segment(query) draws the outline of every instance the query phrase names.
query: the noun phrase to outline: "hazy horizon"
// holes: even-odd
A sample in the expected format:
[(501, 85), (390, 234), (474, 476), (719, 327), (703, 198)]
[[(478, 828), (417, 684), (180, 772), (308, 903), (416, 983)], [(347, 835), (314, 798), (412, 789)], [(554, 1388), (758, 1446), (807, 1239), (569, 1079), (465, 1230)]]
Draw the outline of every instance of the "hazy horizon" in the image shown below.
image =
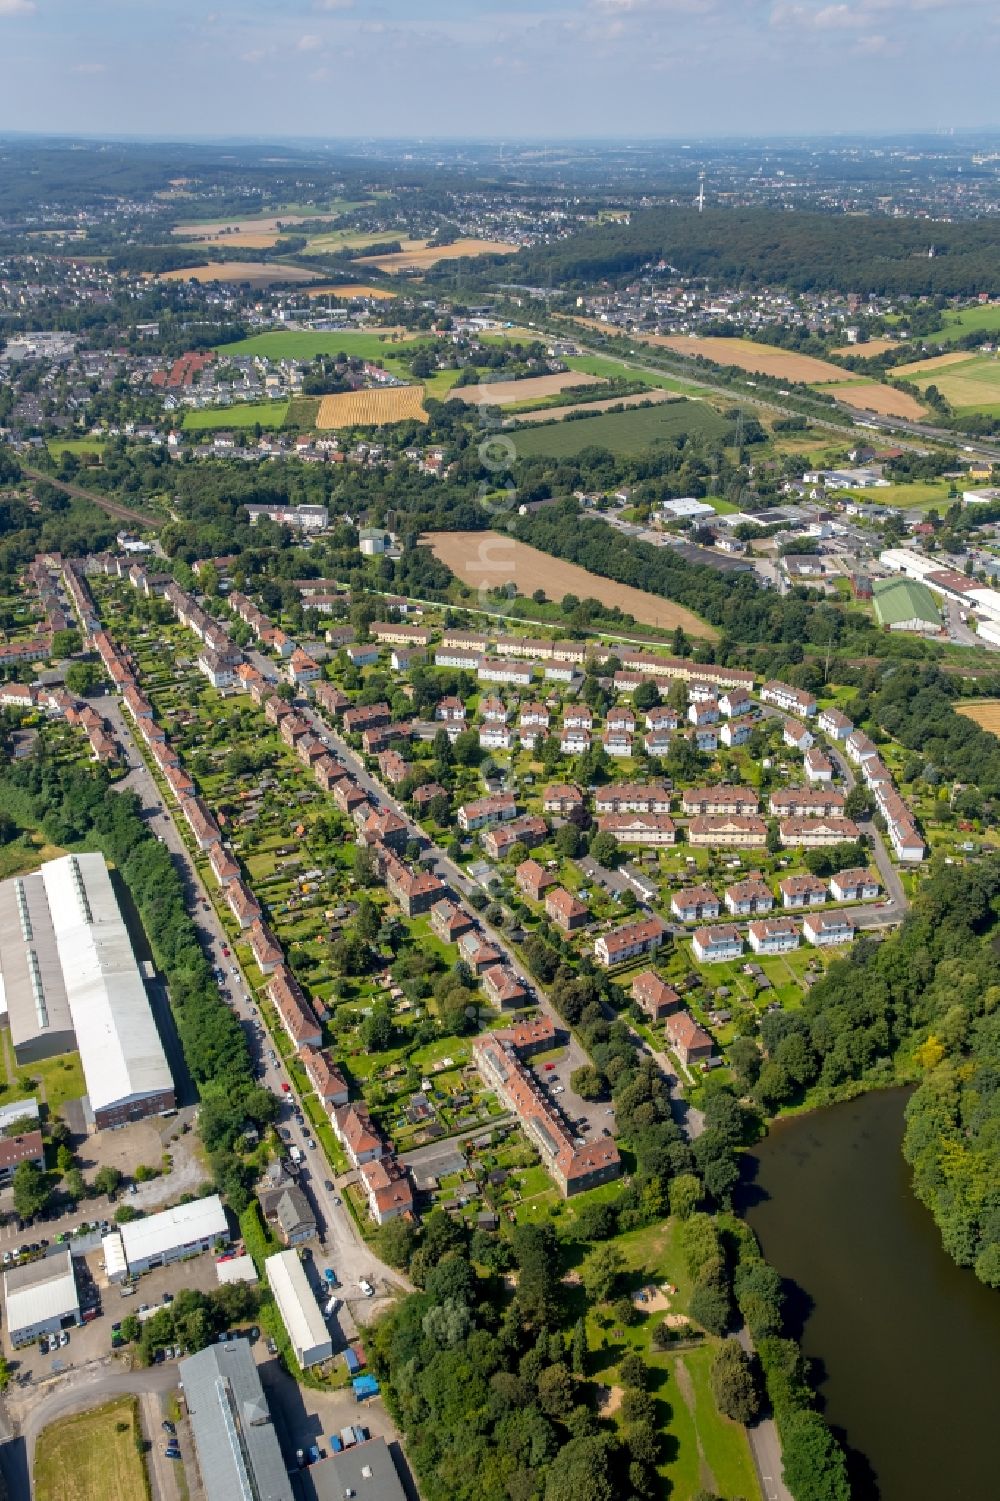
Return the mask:
[[(144, 139), (666, 140), (932, 134), (996, 129), (993, 80), (1000, 43), (1000, 14), (985, 0), (525, 0), (290, 0), (279, 7), (246, 0), (206, 9), (184, 0), (167, 7), (142, 0), (0, 0), (0, 42), (6, 66), (0, 131), (32, 135), (110, 135)], [(940, 82), (960, 73), (961, 95)]]

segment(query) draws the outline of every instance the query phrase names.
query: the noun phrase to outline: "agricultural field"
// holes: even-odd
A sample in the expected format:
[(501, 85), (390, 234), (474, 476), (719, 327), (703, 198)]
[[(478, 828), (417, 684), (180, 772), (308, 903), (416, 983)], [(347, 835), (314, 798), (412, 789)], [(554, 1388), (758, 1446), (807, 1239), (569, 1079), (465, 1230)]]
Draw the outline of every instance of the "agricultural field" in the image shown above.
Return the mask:
[(258, 424), (263, 428), (274, 430), (286, 425), (289, 407), (289, 401), (274, 401), (262, 403), (244, 403), (222, 408), (210, 408), (186, 411), (182, 425), (184, 431), (213, 431), (234, 428), (248, 428)]
[(468, 586), (492, 588), (513, 581), (521, 595), (529, 598), (536, 589), (543, 589), (549, 598), (560, 599), (567, 593), (583, 598), (594, 598), (604, 604), (628, 612), (639, 622), (669, 630), (679, 627), (695, 636), (715, 638), (716, 632), (686, 608), (647, 592), (594, 575), (577, 565), (553, 557), (515, 539), (493, 532), (455, 532), (428, 533), (421, 541)]
[(487, 383), (463, 387), (453, 394), (469, 405), (482, 405), (505, 406), (558, 395), (566, 390), (601, 384), (596, 376), (583, 372), (565, 372), (515, 380)]
[(511, 243), (499, 241), (486, 241), (464, 237), (444, 246), (431, 246), (425, 241), (403, 241), (403, 251), (380, 256), (362, 258), (359, 264), (369, 264), (389, 274), (425, 270), (443, 261), (488, 254), (497, 255), (513, 255), (520, 247)]
[(405, 421), (427, 422), (429, 416), (423, 406), (424, 388), (421, 384), (398, 387), (382, 387), (326, 396), (321, 399), (315, 426), (320, 429), (331, 429), (361, 426), (379, 426)]
[(60, 1420), (43, 1431), (36, 1446), (32, 1491), (39, 1501), (124, 1501), (148, 1501), (149, 1487), (144, 1462), (136, 1442), (141, 1436), (137, 1399), (130, 1396), (98, 1408)]
[[(355, 229), (343, 229), (313, 236), (301, 253), (307, 256), (334, 254), (344, 250), (358, 250), (381, 245), (402, 244), (404, 254), (411, 249), (417, 250), (424, 245), (425, 241), (408, 239), (397, 230), (375, 231), (363, 231)], [(367, 263), (374, 263), (370, 257), (365, 257)]]
[(681, 394), (696, 392), (698, 388), (677, 378), (606, 356), (588, 356), (569, 356), (565, 362), (571, 370), (583, 371), (608, 380), (628, 380), (642, 383), (652, 388), (659, 388)]
[(306, 290), (306, 295), (311, 298), (326, 295), (335, 296), (342, 299), (369, 298), (380, 300), (392, 300), (399, 294), (389, 288), (369, 284), (349, 283), (332, 283), (311, 284)]
[(320, 355), (335, 355), (341, 352), (363, 359), (376, 360), (390, 354), (394, 344), (413, 341), (416, 337), (397, 327), (376, 332), (338, 331), (321, 332), (301, 331), (279, 331), (256, 334), (239, 341), (218, 346), (216, 352), (228, 356), (262, 356), (275, 361), (286, 359), (306, 361)]
[(828, 389), (828, 394), (834, 395), (839, 402), (860, 410), (874, 412), (880, 415), (898, 417), (910, 420), (920, 420), (927, 416), (926, 408), (913, 396), (877, 382), (859, 382)]
[(1000, 699), (985, 699), (955, 704), (958, 713), (971, 720), (982, 729), (1000, 737)]
[(951, 351), (915, 361), (908, 364), (896, 366), (894, 370), (894, 375), (908, 379), (951, 366), (958, 363), (965, 363), (970, 357), (967, 351)]
[(833, 356), (857, 357), (863, 359), (874, 358), (898, 347), (899, 340), (887, 337), (874, 337), (861, 344), (846, 344), (830, 351)]
[(675, 399), (670, 392), (659, 388), (650, 388), (646, 391), (628, 396), (612, 396), (601, 399), (557, 407), (546, 405), (532, 411), (517, 411), (517, 422), (523, 423), (562, 420), (572, 413), (598, 413), (619, 407), (627, 408), (650, 403), (657, 404)]
[[(796, 382), (811, 383), (849, 381), (856, 378), (851, 373), (823, 360), (741, 338), (709, 337), (694, 337), (686, 335), (651, 335), (635, 334), (629, 336), (642, 343), (671, 350), (687, 357), (701, 357), (724, 366), (734, 366), (747, 371)], [(597, 324), (603, 332), (615, 332), (604, 325)]]
[(923, 336), (922, 342), (931, 345), (945, 345), (955, 342), (970, 333), (980, 332), (1000, 334), (1000, 304), (994, 303), (985, 305), (967, 308), (955, 313), (944, 313), (945, 329)]
[(318, 279), (318, 273), (296, 266), (235, 261), (225, 262), (210, 262), (204, 266), (183, 268), (160, 273), (155, 279), (166, 281), (183, 281), (192, 280), (202, 284), (217, 282), (237, 282), (260, 286), (308, 282)]
[(1000, 409), (1000, 359), (992, 355), (957, 353), (938, 358), (946, 363), (932, 361), (920, 362), (914, 366), (904, 367), (900, 373), (920, 387), (933, 383), (953, 408), (960, 412), (990, 412)]
[(665, 441), (672, 441), (682, 434), (690, 434), (711, 439), (723, 440), (729, 432), (729, 425), (724, 417), (708, 403), (681, 398), (668, 404), (618, 413), (606, 413), (573, 421), (537, 427), (534, 431), (519, 431), (515, 441), (519, 457), (545, 455), (559, 458), (572, 457), (590, 446), (603, 447), (620, 456), (637, 454)]

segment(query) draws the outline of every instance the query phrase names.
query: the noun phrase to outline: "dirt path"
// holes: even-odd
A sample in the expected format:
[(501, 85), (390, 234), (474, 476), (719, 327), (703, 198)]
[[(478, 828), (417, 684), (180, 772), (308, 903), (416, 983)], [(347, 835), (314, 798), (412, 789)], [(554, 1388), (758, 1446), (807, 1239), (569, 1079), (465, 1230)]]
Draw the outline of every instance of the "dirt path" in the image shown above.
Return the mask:
[(699, 1459), (699, 1482), (702, 1489), (714, 1494), (717, 1489), (714, 1475), (705, 1458), (698, 1428), (696, 1410), (696, 1400), (692, 1381), (682, 1355), (677, 1360), (674, 1366), (674, 1375), (678, 1390), (689, 1412), (694, 1427)]
[(423, 535), (421, 542), (430, 546), (435, 555), (467, 585), (486, 590), (514, 582), (520, 595), (529, 599), (535, 590), (542, 589), (549, 599), (559, 601), (567, 593), (582, 598), (593, 598), (608, 606), (616, 606), (643, 623), (671, 630), (679, 625), (688, 635), (715, 640), (718, 632), (685, 607), (650, 593), (600, 577), (575, 564), (554, 557), (504, 534), (486, 532), (439, 532)]

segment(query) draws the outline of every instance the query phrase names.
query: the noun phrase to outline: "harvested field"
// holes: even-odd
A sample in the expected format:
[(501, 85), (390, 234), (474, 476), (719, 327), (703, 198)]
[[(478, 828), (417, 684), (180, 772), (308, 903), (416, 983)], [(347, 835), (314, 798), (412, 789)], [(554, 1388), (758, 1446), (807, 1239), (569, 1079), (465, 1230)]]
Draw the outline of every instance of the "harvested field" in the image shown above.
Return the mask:
[(895, 367), (894, 374), (903, 378), (908, 378), (941, 369), (957, 363), (963, 363), (970, 358), (968, 351), (953, 351)]
[(823, 360), (739, 338), (707, 337), (700, 338), (683, 335), (633, 335), (645, 342), (690, 357), (701, 356), (716, 363), (795, 382), (816, 383), (849, 381), (857, 378), (852, 373)]
[(423, 406), (424, 386), (383, 387), (322, 397), (315, 425), (319, 429), (346, 428), (357, 426), (378, 426), (413, 420), (427, 422), (428, 415)]
[(965, 353), (957, 358), (951, 358), (947, 367), (927, 368), (932, 362), (925, 362), (924, 374), (912, 374), (908, 377), (921, 386), (933, 384), (956, 411), (981, 411), (996, 412), (1000, 406), (1000, 361), (994, 355)]
[(246, 236), (271, 236), (267, 243), (274, 243), (282, 228), (309, 223), (312, 216), (289, 214), (289, 215), (267, 216), (203, 223), (195, 222), (174, 226), (171, 232), (177, 238), (229, 244), (250, 243)]
[(503, 382), (486, 383), (458, 388), (451, 393), (468, 404), (502, 406), (525, 402), (560, 394), (563, 390), (601, 384), (598, 378), (585, 372), (568, 371), (560, 373)]
[(853, 408), (874, 412), (883, 415), (915, 420), (920, 420), (927, 416), (925, 407), (912, 396), (876, 382), (847, 386), (835, 391), (837, 400)]
[(957, 712), (971, 720), (982, 729), (1000, 737), (1000, 699), (987, 699), (955, 704)]
[(330, 283), (323, 283), (307, 288), (307, 296), (312, 297), (327, 294), (346, 299), (355, 298), (370, 298), (380, 300), (391, 300), (397, 296), (397, 292), (378, 286), (352, 283), (348, 284)]
[(415, 270), (424, 270), (442, 261), (486, 254), (512, 255), (521, 247), (508, 242), (489, 241), (468, 238), (457, 240), (448, 245), (432, 247), (425, 241), (405, 242), (403, 251), (380, 256), (366, 257), (359, 260), (359, 264), (371, 264), (390, 274)]
[(624, 397), (611, 397), (598, 400), (557, 407), (546, 406), (534, 411), (516, 413), (514, 420), (520, 423), (526, 423), (565, 419), (569, 414), (582, 412), (593, 413), (605, 412), (612, 407), (630, 407), (646, 403), (657, 403), (677, 399), (672, 393), (662, 388), (650, 387), (647, 391)]
[(831, 351), (834, 356), (855, 356), (863, 359), (874, 358), (898, 346), (899, 341), (891, 338), (883, 337), (877, 337), (860, 344), (847, 344)]
[(540, 587), (550, 599), (558, 600), (568, 593), (620, 608), (642, 623), (669, 630), (679, 627), (691, 635), (714, 639), (718, 633), (683, 606), (644, 591), (597, 576), (575, 564), (563, 561), (504, 534), (489, 532), (439, 532), (427, 534), (420, 540), (467, 585), (474, 588), (494, 588), (513, 581), (521, 595), (528, 597)]
[(211, 262), (204, 266), (177, 269), (161, 273), (158, 279), (166, 281), (184, 281), (191, 280), (201, 283), (226, 282), (237, 282), (260, 286), (308, 282), (318, 280), (318, 274), (300, 267), (252, 262), (231, 261), (215, 263)]

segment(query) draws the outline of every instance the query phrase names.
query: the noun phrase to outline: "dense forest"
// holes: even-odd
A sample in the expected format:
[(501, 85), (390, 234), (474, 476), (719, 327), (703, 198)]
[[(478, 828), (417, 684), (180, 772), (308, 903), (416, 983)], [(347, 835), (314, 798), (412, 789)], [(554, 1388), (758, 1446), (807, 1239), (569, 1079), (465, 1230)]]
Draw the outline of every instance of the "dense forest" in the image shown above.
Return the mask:
[[(709, 209), (700, 214), (693, 208), (674, 207), (634, 213), (629, 222), (599, 225), (559, 241), (525, 250), (505, 263), (506, 280), (540, 286), (573, 286), (634, 277), (643, 267), (664, 263), (682, 275), (704, 277), (716, 284), (785, 286), (800, 291), (829, 289), (857, 293), (953, 295), (1000, 292), (1000, 251), (993, 226), (985, 222), (952, 223), (751, 209)], [(464, 277), (477, 275), (472, 263), (462, 262)]]

